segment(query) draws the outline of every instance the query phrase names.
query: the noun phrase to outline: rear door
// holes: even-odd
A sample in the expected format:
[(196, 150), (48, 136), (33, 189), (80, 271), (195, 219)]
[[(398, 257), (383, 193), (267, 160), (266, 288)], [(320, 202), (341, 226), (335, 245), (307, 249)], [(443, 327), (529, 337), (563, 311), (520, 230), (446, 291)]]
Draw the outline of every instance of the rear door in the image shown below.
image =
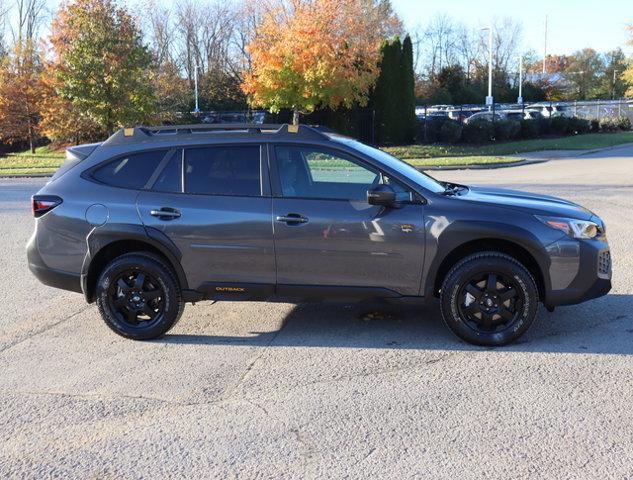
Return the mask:
[[(290, 287), (300, 291), (302, 286), (343, 287), (349, 291), (355, 287), (359, 295), (387, 294), (418, 295), (424, 254), (424, 207), (409, 190), (378, 169), (341, 151), (317, 146), (280, 144), (273, 147), (273, 212), (278, 288), (281, 293)], [(388, 184), (395, 189), (399, 204), (394, 209), (371, 205), (367, 201), (367, 190), (381, 184)]]
[(138, 210), (144, 224), (160, 231), (169, 237), (182, 253), (182, 263), (190, 288), (208, 292), (244, 292), (273, 291), (275, 282), (275, 263), (271, 219), (272, 207), (265, 150), (260, 144), (241, 144), (237, 145), (215, 145), (178, 149), (156, 175), (151, 191), (142, 191), (137, 200)]

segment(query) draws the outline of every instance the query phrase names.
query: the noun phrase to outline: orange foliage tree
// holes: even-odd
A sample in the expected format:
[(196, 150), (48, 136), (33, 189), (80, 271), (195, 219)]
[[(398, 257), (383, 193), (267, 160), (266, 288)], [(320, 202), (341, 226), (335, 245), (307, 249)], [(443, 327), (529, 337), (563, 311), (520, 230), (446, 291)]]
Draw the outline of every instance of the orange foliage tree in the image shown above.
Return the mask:
[(250, 57), (250, 70), (243, 73), (244, 79), (242, 87), (253, 106), (268, 108), (274, 113), (283, 108), (294, 109), (293, 123), (298, 124), (299, 112), (310, 112), (320, 106), (334, 108), (341, 106), (350, 107), (357, 103), (362, 106), (367, 103), (369, 93), (379, 73), (380, 41), (400, 30), (400, 23), (387, 0), (291, 0), (269, 9), (263, 14), (254, 38), (246, 48)]
[(3, 58), (0, 64), (0, 141), (5, 141), (9, 143), (28, 140), (31, 151), (34, 152), (35, 142), (38, 135), (38, 125), (40, 110), (41, 88), (40, 77), (41, 67), (37, 53), (36, 53), (31, 41), (18, 42), (10, 54)]

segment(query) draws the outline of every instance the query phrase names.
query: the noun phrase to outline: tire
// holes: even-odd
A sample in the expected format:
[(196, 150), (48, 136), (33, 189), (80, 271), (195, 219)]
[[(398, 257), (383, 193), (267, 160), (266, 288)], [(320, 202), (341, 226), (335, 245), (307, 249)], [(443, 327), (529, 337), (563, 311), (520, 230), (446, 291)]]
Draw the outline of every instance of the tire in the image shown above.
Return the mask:
[(116, 333), (129, 339), (140, 340), (154, 339), (163, 335), (175, 325), (180, 318), (184, 309), (184, 305), (179, 285), (171, 268), (160, 256), (147, 252), (135, 252), (120, 256), (111, 261), (102, 271), (98, 280), (96, 291), (98, 309), (107, 326)]
[(498, 252), (480, 252), (464, 258), (452, 268), (446, 276), (441, 287), (440, 300), (442, 318), (450, 330), (461, 339), (472, 344), (484, 346), (499, 346), (507, 344), (515, 340), (525, 333), (535, 321), (538, 310), (539, 299), (537, 286), (532, 276), (524, 266), (512, 257)]

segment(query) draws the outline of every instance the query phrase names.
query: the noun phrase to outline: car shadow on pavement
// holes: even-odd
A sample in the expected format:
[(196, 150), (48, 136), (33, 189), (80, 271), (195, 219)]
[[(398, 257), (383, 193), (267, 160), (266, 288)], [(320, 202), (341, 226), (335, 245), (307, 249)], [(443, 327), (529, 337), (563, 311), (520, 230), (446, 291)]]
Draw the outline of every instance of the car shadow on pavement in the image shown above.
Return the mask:
[[(249, 346), (352, 348), (458, 350), (486, 350), (486, 348), (470, 345), (453, 336), (443, 322), (437, 306), (408, 306), (378, 302), (363, 302), (349, 305), (322, 303), (298, 304), (287, 314), (278, 330), (262, 332), (248, 331), (248, 325), (243, 323), (245, 333), (241, 335), (185, 334), (170, 334), (157, 342), (192, 344)], [(633, 295), (622, 295), (614, 294), (579, 305), (558, 308), (551, 314), (541, 307), (536, 323), (526, 334), (511, 345), (496, 349), (502, 351), (620, 354), (625, 355), (633, 354)]]

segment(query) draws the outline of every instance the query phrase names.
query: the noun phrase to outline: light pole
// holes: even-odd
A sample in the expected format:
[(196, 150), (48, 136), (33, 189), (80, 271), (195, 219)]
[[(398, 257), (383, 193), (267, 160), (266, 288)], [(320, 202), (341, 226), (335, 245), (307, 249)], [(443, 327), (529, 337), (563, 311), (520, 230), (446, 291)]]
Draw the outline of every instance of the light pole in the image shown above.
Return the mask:
[(519, 89), (517, 101), (518, 104), (523, 104), (522, 90), (523, 76), (523, 55), (519, 56)]
[(546, 15), (545, 14), (544, 33), (543, 56), (542, 71), (543, 77), (545, 77), (546, 71), (546, 66), (547, 48), (547, 44), (548, 22), (548, 16)]
[(488, 30), (489, 55), (488, 62), (488, 94), (486, 98), (485, 104), (489, 107), (489, 110), (492, 109), (493, 104), (492, 87), (492, 57), (493, 47), (492, 43), (493, 37), (493, 31), (492, 26), (482, 28), (482, 30)]
[(194, 67), (194, 77), (195, 99), (195, 108), (193, 113), (200, 113), (198, 97), (198, 73), (199, 65), (196, 64)]

